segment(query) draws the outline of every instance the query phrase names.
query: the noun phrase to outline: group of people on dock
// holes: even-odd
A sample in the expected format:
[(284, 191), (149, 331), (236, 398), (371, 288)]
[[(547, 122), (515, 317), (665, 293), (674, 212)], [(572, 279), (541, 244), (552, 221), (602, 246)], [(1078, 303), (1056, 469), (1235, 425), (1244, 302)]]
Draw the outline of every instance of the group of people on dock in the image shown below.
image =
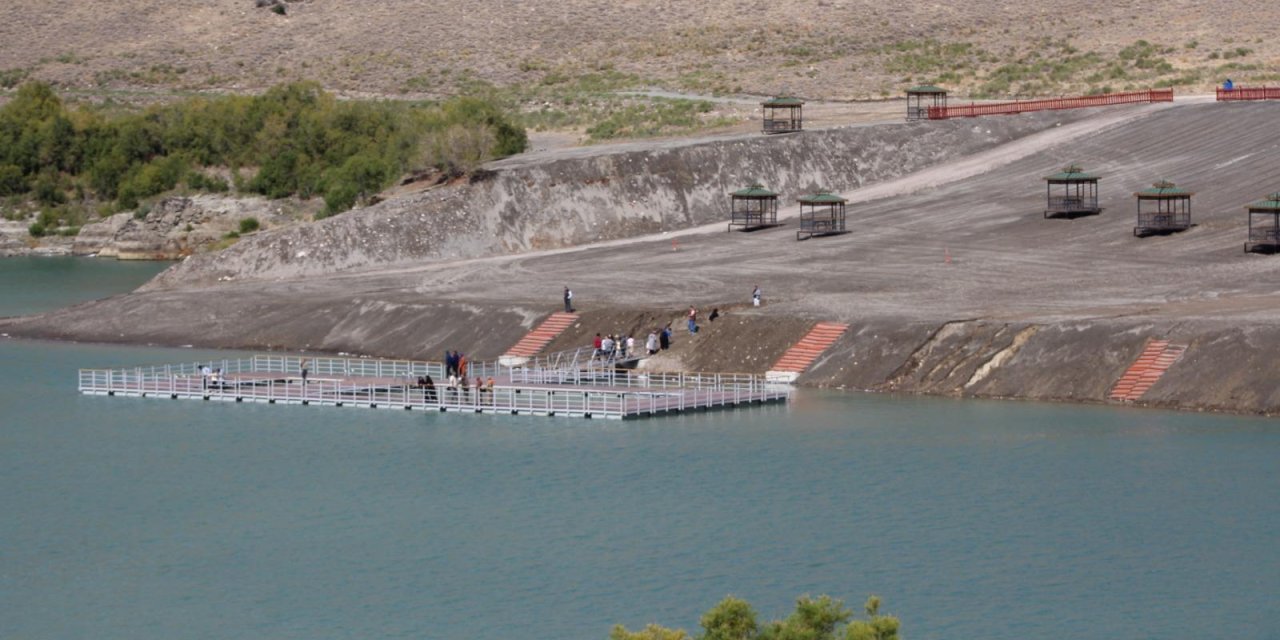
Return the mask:
[(593, 358), (609, 361), (614, 360), (624, 360), (636, 356), (634, 336), (613, 334), (603, 336), (596, 332), (593, 342)]
[(208, 364), (201, 364), (197, 363), (197, 367), (201, 375), (202, 381), (202, 390), (206, 390), (210, 388), (220, 388), (222, 381), (222, 368), (213, 368)]
[[(496, 385), (495, 377), (491, 376), (485, 379), (477, 375), (472, 382), (469, 378), (450, 368), (444, 389), (443, 403), (470, 402), (474, 390), (476, 404), (492, 404)], [(442, 401), (438, 393), (434, 380), (429, 373), (417, 378), (417, 387), (423, 390), (423, 401), (432, 404)]]
[(445, 359), (446, 371), (446, 376), (455, 376), (466, 379), (468, 362), (465, 355), (455, 350), (456, 351), (446, 351)]

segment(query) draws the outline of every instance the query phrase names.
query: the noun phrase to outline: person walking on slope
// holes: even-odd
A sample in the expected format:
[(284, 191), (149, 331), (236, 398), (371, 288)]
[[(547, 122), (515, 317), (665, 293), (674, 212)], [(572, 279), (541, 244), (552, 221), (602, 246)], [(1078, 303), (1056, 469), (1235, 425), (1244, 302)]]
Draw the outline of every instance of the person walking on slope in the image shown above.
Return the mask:
[(659, 341), (656, 328), (655, 330), (651, 331), (646, 340), (646, 349), (649, 356), (655, 355), (659, 349)]
[(573, 294), (570, 288), (566, 285), (564, 289), (563, 297), (564, 307), (564, 313), (571, 313), (574, 311), (572, 306)]
[(688, 330), (691, 336), (698, 331), (697, 322), (697, 311), (695, 307), (691, 306), (688, 313)]
[(759, 285), (755, 285), (752, 294), (752, 302), (753, 306), (758, 307), (761, 305), (761, 301), (762, 295)]
[(672, 323), (668, 322), (661, 332), (660, 335), (660, 347), (663, 351), (669, 349), (673, 332), (672, 327)]

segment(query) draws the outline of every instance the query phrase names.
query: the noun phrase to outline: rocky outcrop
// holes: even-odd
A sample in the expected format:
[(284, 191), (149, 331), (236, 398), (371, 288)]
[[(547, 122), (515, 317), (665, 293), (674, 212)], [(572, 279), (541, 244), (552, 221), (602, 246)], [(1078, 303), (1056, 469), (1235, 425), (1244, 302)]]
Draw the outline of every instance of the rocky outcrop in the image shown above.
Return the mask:
[(83, 226), (72, 247), (72, 252), (78, 255), (94, 255), (124, 259), (176, 259), (190, 255), (217, 243), (232, 231), (237, 231), (241, 220), (254, 216), (264, 226), (287, 224), (291, 219), (281, 214), (279, 205), (263, 198), (242, 198), (211, 195), (198, 195), (187, 197), (172, 197), (161, 200), (140, 219), (130, 212), (116, 214), (100, 221)]
[(3, 220), (0, 224), (0, 257), (25, 255), (29, 252), (29, 248), (25, 240), (29, 235), (25, 226), (18, 222)]

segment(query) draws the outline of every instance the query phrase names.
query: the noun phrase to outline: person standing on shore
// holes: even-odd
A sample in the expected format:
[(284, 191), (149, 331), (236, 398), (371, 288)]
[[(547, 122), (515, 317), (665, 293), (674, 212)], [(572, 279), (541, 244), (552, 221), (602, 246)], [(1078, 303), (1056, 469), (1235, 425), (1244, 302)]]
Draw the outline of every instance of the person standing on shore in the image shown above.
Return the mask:
[(660, 335), (660, 346), (661, 350), (665, 350), (669, 349), (673, 332), (672, 329), (672, 323), (668, 322), (661, 332)]
[(695, 307), (691, 306), (688, 313), (688, 330), (691, 336), (697, 332), (697, 311)]
[(755, 285), (752, 294), (752, 302), (753, 306), (758, 307), (761, 305), (762, 293), (759, 285)]
[(564, 306), (564, 313), (572, 313), (574, 310), (572, 306), (573, 294), (572, 290), (566, 285), (564, 288), (563, 298)]
[(659, 341), (656, 328), (650, 332), (646, 341), (646, 349), (649, 356), (655, 355), (659, 349)]
[(624, 357), (633, 357), (636, 355), (635, 348), (635, 338), (631, 335), (627, 335), (625, 342)]

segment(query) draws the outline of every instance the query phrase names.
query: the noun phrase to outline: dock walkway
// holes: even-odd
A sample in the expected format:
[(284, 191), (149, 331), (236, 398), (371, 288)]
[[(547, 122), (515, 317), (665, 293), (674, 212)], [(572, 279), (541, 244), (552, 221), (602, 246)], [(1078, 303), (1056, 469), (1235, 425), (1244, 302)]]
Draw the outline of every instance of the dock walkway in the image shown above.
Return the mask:
[[(348, 358), (308, 358), (308, 378), (302, 381), (300, 356), (257, 355), (250, 358), (228, 359), (209, 363), (220, 375), (203, 376), (198, 363), (121, 369), (80, 369), (78, 387), (81, 393), (91, 395), (185, 399), (220, 401), (502, 414), (624, 419), (788, 401), (791, 388), (766, 382), (763, 377), (744, 374), (665, 374), (594, 366), (586, 368), (503, 367), (494, 363), (474, 363), (468, 367), (468, 378), (494, 378), (493, 389), (448, 388), (442, 363)], [(418, 378), (429, 375), (435, 382), (434, 388), (421, 386)]]

